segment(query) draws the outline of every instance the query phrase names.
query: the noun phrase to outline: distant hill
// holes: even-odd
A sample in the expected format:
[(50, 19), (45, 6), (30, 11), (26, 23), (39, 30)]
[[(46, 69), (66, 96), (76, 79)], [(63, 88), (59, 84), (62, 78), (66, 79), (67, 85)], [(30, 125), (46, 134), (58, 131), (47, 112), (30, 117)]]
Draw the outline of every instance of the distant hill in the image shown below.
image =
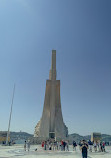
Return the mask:
[(33, 135), (25, 132), (10, 132), (10, 136), (11, 140), (23, 139), (27, 140), (28, 138), (33, 137)]
[[(33, 135), (25, 132), (10, 132), (10, 136), (11, 140), (27, 140), (29, 138), (33, 138)], [(70, 142), (71, 144), (74, 139), (78, 144), (79, 141), (84, 139), (87, 140), (91, 139), (91, 136), (90, 135), (84, 136), (78, 135), (80, 134), (72, 133), (74, 134), (69, 134), (68, 139)], [(102, 141), (106, 141), (105, 142), (111, 141), (111, 135), (103, 134), (102, 135)], [(3, 133), (3, 131), (0, 131), (0, 133)], [(4, 131), (5, 133), (7, 132), (5, 131)]]
[[(34, 136), (33, 135), (25, 132), (10, 132), (10, 136), (11, 140), (18, 140), (20, 139), (23, 140), (21, 139), (26, 140), (29, 138)], [(6, 133), (6, 131), (0, 131), (1, 135), (3, 133)]]
[(69, 134), (68, 139), (70, 143), (74, 140), (75, 141), (78, 143), (81, 142), (79, 141), (84, 139), (87, 140), (91, 139), (91, 136), (87, 135), (89, 136), (82, 136), (78, 134), (74, 133), (75, 134)]
[[(83, 136), (82, 136), (78, 134), (74, 133), (75, 134), (69, 134), (69, 140), (70, 142), (74, 140), (78, 143), (79, 141), (85, 139), (86, 140), (90, 140), (91, 139), (91, 135)], [(102, 141), (108, 142), (111, 141), (111, 135), (103, 134), (102, 135)]]
[(102, 140), (106, 142), (111, 141), (111, 135), (103, 134), (102, 135)]

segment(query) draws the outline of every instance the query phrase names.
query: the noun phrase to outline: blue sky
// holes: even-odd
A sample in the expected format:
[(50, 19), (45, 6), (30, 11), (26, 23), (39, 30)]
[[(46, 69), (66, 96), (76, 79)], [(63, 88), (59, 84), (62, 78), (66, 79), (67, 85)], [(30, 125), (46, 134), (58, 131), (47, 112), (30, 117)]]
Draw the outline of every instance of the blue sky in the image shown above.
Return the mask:
[(7, 130), (10, 109), (13, 87), (14, 83), (16, 83), (16, 87), (11, 126), (11, 131), (25, 131), (31, 133), (33, 133), (36, 124), (42, 115), (44, 101), (46, 81), (49, 77), (49, 72), (51, 64), (51, 50), (56, 48), (57, 54), (57, 79), (61, 79), (61, 100), (63, 116), (65, 124), (67, 125), (70, 133), (78, 133), (84, 135), (89, 134), (94, 131), (109, 134), (111, 134), (111, 128), (110, 124), (111, 120), (111, 0), (106, 0), (53, 0), (0, 0), (0, 110), (0, 130)]

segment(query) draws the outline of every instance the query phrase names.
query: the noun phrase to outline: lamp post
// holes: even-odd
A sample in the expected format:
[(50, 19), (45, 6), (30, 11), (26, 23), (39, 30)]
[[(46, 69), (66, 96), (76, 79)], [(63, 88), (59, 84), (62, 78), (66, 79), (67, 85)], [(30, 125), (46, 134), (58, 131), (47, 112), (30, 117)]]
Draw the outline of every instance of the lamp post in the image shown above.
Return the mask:
[(13, 94), (12, 99), (11, 108), (9, 120), (8, 128), (6, 141), (6, 145), (8, 145), (8, 141), (10, 130), (10, 126), (12, 113), (13, 102), (14, 98), (15, 90), (15, 85), (14, 83)]

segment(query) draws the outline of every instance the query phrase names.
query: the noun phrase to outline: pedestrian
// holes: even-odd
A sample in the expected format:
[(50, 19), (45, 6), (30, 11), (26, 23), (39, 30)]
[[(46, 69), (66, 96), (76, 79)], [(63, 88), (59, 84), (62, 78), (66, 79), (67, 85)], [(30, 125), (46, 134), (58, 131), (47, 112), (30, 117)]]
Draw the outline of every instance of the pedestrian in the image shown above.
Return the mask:
[(104, 153), (105, 151), (105, 142), (102, 143), (103, 151)]
[(44, 146), (44, 150), (48, 149), (47, 148), (47, 142), (45, 140)]
[(58, 150), (61, 150), (61, 142), (59, 140), (58, 145)]
[(64, 147), (63, 146), (63, 139), (61, 142), (61, 150), (62, 152)]
[(24, 147), (25, 152), (26, 150), (26, 142), (25, 140)]
[(59, 148), (59, 144), (57, 140), (57, 151)]
[(73, 151), (76, 151), (76, 147), (77, 145), (75, 141), (73, 141)]
[(47, 149), (49, 149), (49, 140), (47, 140)]
[(49, 141), (49, 150), (52, 150), (51, 145), (51, 141)]
[(90, 139), (88, 142), (89, 147), (89, 151), (92, 152), (92, 146), (93, 144)]
[(83, 139), (82, 146), (80, 148), (82, 152), (82, 158), (87, 158), (88, 146), (87, 142), (84, 140)]
[(65, 152), (66, 143), (67, 142), (63, 141), (63, 149)]
[(42, 147), (43, 149), (44, 147), (44, 140), (41, 145)]
[(57, 150), (57, 141), (54, 141), (54, 150)]
[(81, 151), (80, 147), (82, 146), (82, 140), (80, 140), (79, 143), (79, 148)]
[(94, 142), (94, 151), (97, 152), (97, 142)]
[(29, 152), (30, 149), (30, 141), (27, 142), (27, 148)]
[(66, 144), (66, 151), (69, 151), (69, 141), (67, 141)]
[(103, 149), (102, 142), (100, 142), (100, 152), (103, 152)]

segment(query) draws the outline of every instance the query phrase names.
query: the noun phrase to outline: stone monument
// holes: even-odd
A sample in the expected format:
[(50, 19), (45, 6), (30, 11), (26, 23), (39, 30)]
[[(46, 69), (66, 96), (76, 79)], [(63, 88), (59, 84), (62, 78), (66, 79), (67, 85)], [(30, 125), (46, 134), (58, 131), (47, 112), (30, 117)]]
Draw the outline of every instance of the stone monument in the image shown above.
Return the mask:
[(46, 81), (46, 86), (45, 97), (43, 111), (42, 116), (40, 120), (37, 124), (35, 128), (34, 137), (36, 137), (42, 140), (50, 139), (51, 138), (55, 138), (59, 140), (62, 139), (66, 138), (68, 135), (68, 129), (64, 123), (63, 120), (61, 107), (60, 90), (60, 80), (56, 80), (56, 50), (52, 50), (52, 62), (50, 71), (49, 76), (49, 80)]

